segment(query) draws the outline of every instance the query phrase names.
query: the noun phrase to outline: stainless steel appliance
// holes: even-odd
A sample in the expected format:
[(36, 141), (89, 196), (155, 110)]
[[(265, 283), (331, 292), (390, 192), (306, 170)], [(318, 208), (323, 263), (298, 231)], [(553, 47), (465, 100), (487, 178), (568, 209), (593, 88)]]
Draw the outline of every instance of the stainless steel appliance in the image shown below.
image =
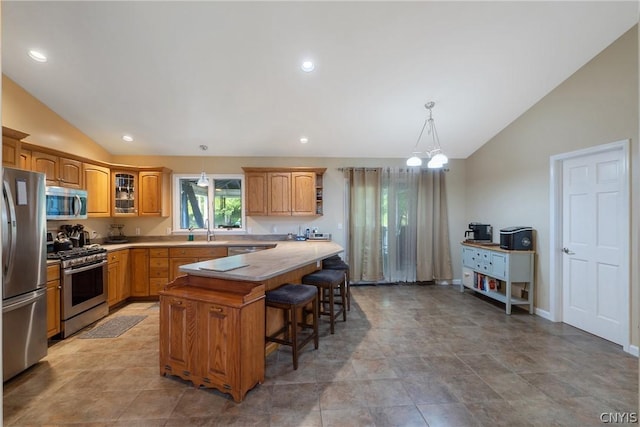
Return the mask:
[(500, 248), (508, 250), (533, 250), (533, 230), (531, 227), (521, 226), (515, 226), (513, 227), (508, 227), (500, 230)]
[(467, 241), (478, 242), (491, 242), (493, 238), (493, 230), (491, 225), (473, 222), (468, 225), (469, 230), (465, 231), (465, 238)]
[(107, 250), (93, 245), (59, 252), (47, 255), (51, 259), (59, 259), (61, 263), (61, 282), (62, 286), (61, 305), (61, 334), (63, 338), (67, 337), (88, 325), (108, 315), (107, 290)]
[(49, 186), (46, 189), (46, 220), (53, 220), (87, 219), (87, 192), (86, 190)]
[(317, 232), (312, 232), (309, 237), (309, 240), (317, 240), (326, 241), (331, 240), (331, 234), (329, 233), (322, 233), (315, 231)]
[(3, 357), (3, 381), (9, 379), (36, 363), (47, 354), (46, 317), (46, 222), (44, 205), (45, 201), (45, 174), (8, 168), (3, 168), (3, 197), (1, 202), (3, 281), (2, 285)]

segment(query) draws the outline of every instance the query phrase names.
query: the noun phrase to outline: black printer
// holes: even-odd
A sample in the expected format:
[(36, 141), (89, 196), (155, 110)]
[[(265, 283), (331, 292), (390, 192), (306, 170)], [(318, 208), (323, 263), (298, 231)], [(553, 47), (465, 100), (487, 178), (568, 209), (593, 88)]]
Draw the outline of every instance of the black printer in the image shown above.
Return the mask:
[(500, 230), (500, 248), (508, 250), (533, 250), (533, 231), (532, 227), (518, 226), (508, 227)]

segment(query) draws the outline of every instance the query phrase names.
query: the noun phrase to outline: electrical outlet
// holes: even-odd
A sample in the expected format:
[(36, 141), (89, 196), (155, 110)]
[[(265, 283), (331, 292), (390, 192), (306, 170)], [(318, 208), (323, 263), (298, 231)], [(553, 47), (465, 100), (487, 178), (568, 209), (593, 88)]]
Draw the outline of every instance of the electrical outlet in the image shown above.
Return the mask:
[(135, 235), (138, 236), (140, 235), (140, 227), (136, 227), (135, 230)]
[(338, 223), (337, 225), (337, 229), (340, 230), (344, 229), (343, 228), (343, 224), (342, 223)]
[(168, 235), (172, 234), (172, 230), (171, 227), (167, 227), (166, 230), (166, 234)]
[(271, 230), (273, 234), (277, 233), (277, 227), (274, 225), (273, 225)]

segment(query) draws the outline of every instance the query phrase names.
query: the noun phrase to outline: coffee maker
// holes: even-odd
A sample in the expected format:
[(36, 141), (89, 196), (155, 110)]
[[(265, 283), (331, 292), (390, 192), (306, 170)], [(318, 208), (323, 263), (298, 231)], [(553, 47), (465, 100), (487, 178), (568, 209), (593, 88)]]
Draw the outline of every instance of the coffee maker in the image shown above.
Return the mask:
[(492, 242), (493, 238), (493, 234), (492, 225), (484, 224), (473, 222), (468, 225), (469, 230), (465, 231), (465, 241), (482, 242)]

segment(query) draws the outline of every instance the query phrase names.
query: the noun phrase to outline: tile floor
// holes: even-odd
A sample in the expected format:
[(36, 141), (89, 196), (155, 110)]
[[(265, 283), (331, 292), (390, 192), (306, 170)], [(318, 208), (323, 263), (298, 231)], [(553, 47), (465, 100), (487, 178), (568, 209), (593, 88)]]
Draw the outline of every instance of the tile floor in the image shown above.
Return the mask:
[(177, 378), (160, 377), (158, 363), (158, 308), (152, 303), (132, 303), (111, 315), (144, 314), (149, 316), (117, 339), (78, 339), (78, 334), (51, 346), (46, 360), (4, 385), (4, 425), (25, 425), (222, 426), (583, 426), (601, 425), (600, 413), (638, 412), (638, 359), (623, 352), (620, 347), (566, 325), (553, 323), (519, 310), (507, 317), (501, 306), (453, 287), (426, 285), (352, 287), (354, 301), (346, 323), (338, 323), (335, 335), (329, 335), (326, 319), (322, 320), (320, 349), (309, 345), (302, 355), (299, 369), (293, 372), (289, 349), (278, 350), (266, 359), (266, 382), (252, 390), (240, 405), (218, 391), (195, 389)]

